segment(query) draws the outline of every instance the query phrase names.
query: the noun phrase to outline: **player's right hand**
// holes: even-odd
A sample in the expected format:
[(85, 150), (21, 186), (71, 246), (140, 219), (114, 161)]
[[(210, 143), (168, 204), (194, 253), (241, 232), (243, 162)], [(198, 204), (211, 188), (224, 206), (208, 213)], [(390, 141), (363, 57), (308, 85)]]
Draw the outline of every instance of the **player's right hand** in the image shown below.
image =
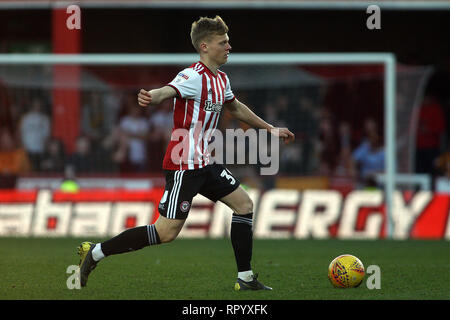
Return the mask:
[(151, 102), (152, 100), (152, 96), (149, 91), (148, 91), (144, 89), (140, 89), (140, 91), (138, 94), (138, 104), (143, 107), (144, 107), (148, 106)]

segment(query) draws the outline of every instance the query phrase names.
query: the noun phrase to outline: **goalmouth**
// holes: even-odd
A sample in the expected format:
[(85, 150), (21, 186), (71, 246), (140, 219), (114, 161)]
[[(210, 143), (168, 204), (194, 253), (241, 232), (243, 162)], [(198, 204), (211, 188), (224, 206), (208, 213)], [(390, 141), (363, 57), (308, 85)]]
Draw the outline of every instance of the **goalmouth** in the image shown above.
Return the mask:
[[(348, 65), (362, 65), (375, 64), (384, 66), (383, 96), (384, 106), (384, 137), (385, 159), (385, 188), (387, 235), (391, 239), (393, 230), (393, 222), (392, 215), (396, 176), (396, 56), (391, 53), (279, 53), (275, 54), (261, 53), (251, 54), (247, 53), (237, 54), (231, 54), (227, 65), (288, 65), (292, 64), (311, 65), (337, 64)], [(123, 65), (184, 66), (189, 65), (198, 59), (198, 55), (194, 54), (0, 54), (0, 65), (119, 65)]]

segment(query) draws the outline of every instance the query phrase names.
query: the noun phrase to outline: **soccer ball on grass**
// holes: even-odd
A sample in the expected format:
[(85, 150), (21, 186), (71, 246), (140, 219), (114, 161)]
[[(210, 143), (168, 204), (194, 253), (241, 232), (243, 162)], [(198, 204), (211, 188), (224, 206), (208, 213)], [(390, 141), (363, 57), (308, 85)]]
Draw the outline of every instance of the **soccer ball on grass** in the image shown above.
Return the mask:
[(337, 257), (331, 262), (328, 268), (328, 277), (333, 286), (341, 288), (351, 288), (358, 287), (362, 283), (365, 273), (363, 263), (356, 257), (352, 255), (348, 254), (344, 254)]

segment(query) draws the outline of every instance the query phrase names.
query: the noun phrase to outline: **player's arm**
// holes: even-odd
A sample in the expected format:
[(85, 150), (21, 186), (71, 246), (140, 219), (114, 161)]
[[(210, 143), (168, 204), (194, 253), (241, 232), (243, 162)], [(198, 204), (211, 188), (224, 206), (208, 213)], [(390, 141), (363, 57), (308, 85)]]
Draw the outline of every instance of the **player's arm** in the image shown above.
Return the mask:
[(176, 90), (173, 87), (169, 86), (166, 86), (148, 91), (142, 88), (138, 94), (138, 102), (140, 106), (145, 107), (149, 105), (157, 105), (164, 101), (164, 100), (175, 97), (177, 94)]
[(278, 128), (273, 126), (265, 121), (257, 115), (249, 108), (245, 104), (241, 102), (237, 98), (225, 105), (233, 117), (241, 121), (246, 123), (252, 127), (255, 128), (268, 130), (272, 134), (281, 138), (287, 143), (292, 142), (295, 138), (294, 134), (286, 128)]

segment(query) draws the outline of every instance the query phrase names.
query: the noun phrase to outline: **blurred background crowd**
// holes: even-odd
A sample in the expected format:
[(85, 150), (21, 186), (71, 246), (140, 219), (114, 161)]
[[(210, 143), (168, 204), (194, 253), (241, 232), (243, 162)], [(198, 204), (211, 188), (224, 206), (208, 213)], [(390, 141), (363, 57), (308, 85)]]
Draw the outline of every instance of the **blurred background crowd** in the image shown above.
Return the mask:
[[(173, 100), (167, 101), (156, 107), (142, 108), (137, 105), (136, 91), (111, 92), (85, 91), (82, 95), (82, 107), (79, 122), (79, 134), (74, 152), (68, 153), (62, 141), (52, 136), (52, 109), (51, 96), (44, 90), (26, 90), (14, 89), (7, 92), (9, 103), (9, 117), (12, 121), (6, 126), (2, 126), (0, 136), (0, 162), (2, 175), (48, 174), (52, 175), (64, 174), (69, 166), (79, 175), (106, 175), (161, 174), (161, 166), (172, 128)], [(315, 93), (308, 95), (308, 90), (278, 90), (235, 91), (239, 99), (249, 104), (256, 113), (275, 126), (287, 126), (297, 137), (293, 144), (281, 147), (280, 176), (306, 176), (347, 177), (364, 186), (376, 185), (373, 174), (383, 172), (385, 163), (383, 128), (379, 110), (363, 118), (354, 115), (355, 109), (338, 112), (326, 104), (326, 100)], [(414, 172), (436, 175), (449, 175), (448, 154), (445, 149), (447, 124), (449, 106), (428, 93), (420, 106)], [(232, 118), (224, 110), (219, 129), (246, 127)], [(236, 170), (256, 179), (258, 166), (236, 166)]]

